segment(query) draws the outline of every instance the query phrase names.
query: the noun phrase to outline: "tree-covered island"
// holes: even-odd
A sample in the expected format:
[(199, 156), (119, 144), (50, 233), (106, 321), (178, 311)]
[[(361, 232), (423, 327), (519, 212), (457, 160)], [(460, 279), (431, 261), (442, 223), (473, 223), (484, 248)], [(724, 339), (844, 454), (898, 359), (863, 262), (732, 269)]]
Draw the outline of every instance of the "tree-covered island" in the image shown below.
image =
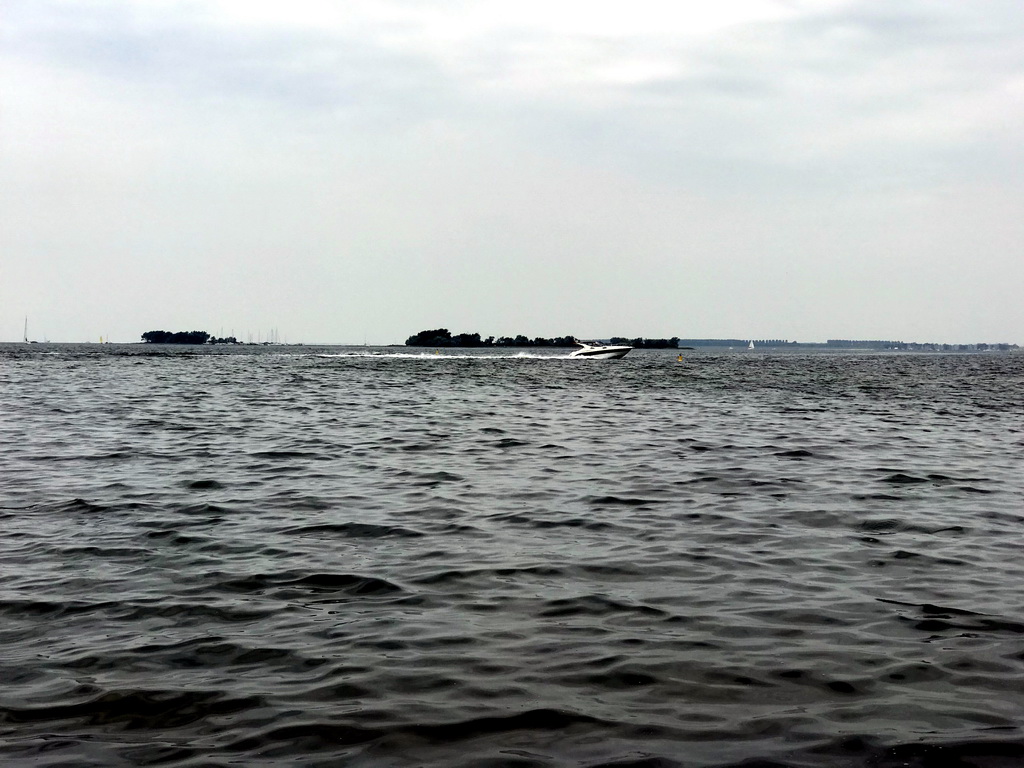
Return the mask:
[[(531, 339), (524, 335), (481, 338), (480, 333), (462, 333), (453, 335), (446, 327), (432, 330), (424, 330), (408, 338), (405, 343), (408, 346), (435, 347), (572, 347), (577, 345), (572, 335), (550, 338), (538, 337)], [(679, 339), (675, 337), (668, 339), (651, 339), (637, 338), (632, 340), (620, 337), (612, 337), (610, 343), (650, 349), (677, 348)]]
[(189, 331), (169, 332), (161, 330), (147, 331), (141, 335), (143, 342), (158, 344), (186, 344), (190, 345), (215, 344), (238, 344), (237, 339), (232, 336), (220, 338), (212, 336), (206, 331)]

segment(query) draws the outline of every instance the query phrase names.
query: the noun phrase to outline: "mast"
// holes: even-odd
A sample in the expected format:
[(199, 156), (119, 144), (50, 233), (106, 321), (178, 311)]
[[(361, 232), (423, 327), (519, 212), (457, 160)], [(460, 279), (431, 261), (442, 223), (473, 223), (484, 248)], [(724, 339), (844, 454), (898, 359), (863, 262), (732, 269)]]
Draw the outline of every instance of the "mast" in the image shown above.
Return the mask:
[(24, 326), (23, 341), (28, 344), (27, 329), (27, 316), (26, 314)]

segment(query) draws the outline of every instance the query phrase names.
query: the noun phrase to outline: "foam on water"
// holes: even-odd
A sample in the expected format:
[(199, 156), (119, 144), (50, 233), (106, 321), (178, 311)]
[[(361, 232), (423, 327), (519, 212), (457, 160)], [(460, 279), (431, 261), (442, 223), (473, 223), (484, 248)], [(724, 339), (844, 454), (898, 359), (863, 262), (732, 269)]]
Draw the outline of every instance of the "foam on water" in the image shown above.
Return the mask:
[(563, 361), (553, 355), (425, 354), (323, 348), (206, 350), (67, 347), (37, 352), (13, 345), (0, 349), (0, 478), (0, 759), (5, 765), (708, 766), (1007, 766), (1024, 762), (1024, 608), (1021, 559), (1024, 355), (690, 355), (637, 350), (621, 361)]
[(530, 360), (577, 359), (584, 360), (588, 358), (571, 358), (570, 354), (563, 351), (544, 353), (528, 352), (502, 353), (491, 351), (472, 353), (465, 353), (448, 350), (431, 352), (398, 352), (383, 350), (367, 350), (362, 349), (342, 352), (317, 352), (316, 356), (326, 358), (358, 358), (371, 357), (377, 359), (418, 359), (439, 361), (449, 359), (454, 359), (486, 361), (515, 359)]

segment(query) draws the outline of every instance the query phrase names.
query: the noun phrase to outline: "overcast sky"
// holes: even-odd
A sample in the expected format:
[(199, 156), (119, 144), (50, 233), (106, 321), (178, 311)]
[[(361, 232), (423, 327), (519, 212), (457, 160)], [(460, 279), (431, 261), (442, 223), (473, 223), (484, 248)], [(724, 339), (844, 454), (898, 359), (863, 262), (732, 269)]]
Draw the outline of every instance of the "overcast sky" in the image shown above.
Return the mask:
[(1024, 5), (1018, 0), (719, 0), (715, 3), (506, 0), (4, 0), (0, 17), (0, 340), (20, 340), (27, 315), (30, 338), (69, 341), (136, 341), (144, 330), (201, 330), (264, 340), (272, 327), (287, 341), (386, 344), (430, 327), (494, 335), (788, 338), (799, 342), (843, 338), (1024, 343)]

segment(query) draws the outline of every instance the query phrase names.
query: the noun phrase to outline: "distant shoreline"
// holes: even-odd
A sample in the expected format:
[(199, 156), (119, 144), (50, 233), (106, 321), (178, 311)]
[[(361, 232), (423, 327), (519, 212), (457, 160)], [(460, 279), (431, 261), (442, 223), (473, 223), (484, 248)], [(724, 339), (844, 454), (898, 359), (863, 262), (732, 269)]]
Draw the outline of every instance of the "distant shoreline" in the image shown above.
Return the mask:
[[(964, 344), (901, 342), (895, 345), (835, 343), (831, 342), (793, 342), (777, 343), (754, 341), (754, 350), (749, 349), (749, 340), (678, 339), (678, 346), (644, 346), (638, 348), (645, 349), (691, 350), (792, 351), (878, 352), (888, 351), (965, 353), (1022, 352), (1024, 347), (1011, 343), (991, 343)], [(443, 344), (426, 344), (414, 345), (398, 343), (382, 344), (367, 344), (343, 342), (328, 342), (314, 343), (306, 342), (284, 343), (279, 342), (193, 343), (160, 343), (137, 341), (124, 342), (106, 341), (22, 341), (13, 340), (0, 342), (4, 348), (37, 349), (56, 346), (107, 347), (160, 347), (184, 349), (237, 349), (303, 347), (388, 348), (395, 349), (410, 348), (484, 349), (499, 350), (503, 349), (570, 348), (573, 344), (540, 344), (527, 343), (479, 345)], [(608, 342), (612, 339), (601, 339), (595, 341)]]
[[(900, 340), (873, 340), (830, 339), (824, 342), (799, 342), (786, 339), (728, 338), (654, 338), (613, 336), (596, 342), (630, 346), (639, 349), (690, 349), (700, 348), (795, 349), (876, 350), (961, 352), (980, 351), (1009, 351), (1020, 349), (1016, 343), (988, 343), (954, 344), (938, 342), (907, 342)], [(418, 332), (406, 340), (405, 345), (414, 347), (485, 348), (497, 347), (502, 348), (571, 347), (576, 345), (576, 337), (572, 336), (530, 338), (524, 335), (482, 338), (479, 333), (466, 333), (452, 334), (446, 327)]]

